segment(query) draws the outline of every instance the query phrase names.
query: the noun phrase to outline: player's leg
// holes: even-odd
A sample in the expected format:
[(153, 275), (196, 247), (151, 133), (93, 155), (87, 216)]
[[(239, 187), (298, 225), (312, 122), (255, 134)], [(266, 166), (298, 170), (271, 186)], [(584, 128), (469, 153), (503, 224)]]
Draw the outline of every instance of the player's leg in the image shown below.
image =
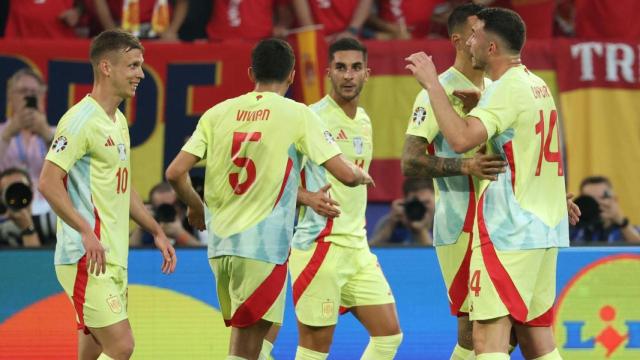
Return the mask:
[(399, 322), (394, 298), (389, 285), (375, 256), (367, 247), (359, 249), (348, 249), (352, 253), (351, 258), (355, 261), (358, 270), (342, 288), (342, 304), (349, 309), (367, 330), (370, 336), (370, 341), (362, 356), (362, 359), (393, 359), (402, 341), (402, 334)]
[(94, 360), (98, 358), (102, 352), (102, 348), (95, 338), (91, 333), (85, 333), (84, 329), (78, 329), (78, 359), (83, 360)]
[(550, 248), (548, 249), (537, 249), (531, 252), (540, 256), (540, 260), (531, 300), (529, 302), (529, 312), (527, 320), (524, 324), (516, 322), (514, 324), (523, 355), (528, 359), (535, 359), (542, 358), (546, 360), (553, 360), (561, 358), (557, 351), (553, 333), (551, 327), (553, 319), (553, 307), (555, 299), (557, 252), (558, 248)]
[(262, 346), (260, 353), (259, 360), (266, 360), (270, 359), (271, 353), (273, 349), (275, 342), (281, 326), (274, 323), (270, 328), (265, 337), (263, 341)]
[(346, 279), (355, 271), (352, 267), (348, 257), (336, 244), (320, 241), (312, 244), (308, 250), (292, 249), (289, 268), (292, 277), (293, 297), (296, 315), (298, 322), (299, 340), (296, 355), (296, 360), (309, 359), (327, 359), (339, 313), (340, 303), (340, 290)]
[(512, 325), (511, 320), (507, 315), (499, 318), (484, 320), (476, 320), (473, 324), (473, 341), (476, 358), (480, 360), (485, 359), (509, 359), (509, 342)]
[(229, 356), (254, 360), (258, 358), (264, 338), (273, 323), (281, 324), (284, 314), (284, 303), (286, 291), (287, 263), (277, 265), (257, 260), (232, 256), (223, 256), (216, 258), (210, 259), (210, 265), (215, 275), (218, 296), (222, 314), (226, 325), (232, 327), (229, 350)]
[[(76, 264), (62, 265), (56, 265), (55, 269), (58, 280), (69, 297), (74, 307), (79, 331), (78, 343), (79, 357), (83, 359), (94, 359), (98, 349), (110, 356), (117, 359), (128, 358), (133, 351), (133, 338), (127, 318), (127, 276), (126, 269), (117, 265), (107, 264), (106, 273), (98, 276), (88, 273), (86, 265), (86, 258), (82, 257)], [(116, 336), (110, 336), (105, 330), (115, 331)]]
[(134, 340), (129, 320), (125, 319), (117, 323), (105, 327), (97, 328), (88, 327), (91, 333), (102, 347), (102, 353), (115, 360), (126, 360), (130, 358), (133, 353), (134, 347)]
[(468, 317), (469, 305), (468, 296), (469, 270), (471, 254), (471, 233), (467, 232), (462, 232), (456, 242), (452, 244), (443, 245), (439, 245), (435, 247), (442, 275), (447, 291), (451, 314), (457, 317), (457, 325), (458, 332), (457, 341), (449, 360), (469, 360), (474, 359), (473, 343), (472, 338), (472, 323)]

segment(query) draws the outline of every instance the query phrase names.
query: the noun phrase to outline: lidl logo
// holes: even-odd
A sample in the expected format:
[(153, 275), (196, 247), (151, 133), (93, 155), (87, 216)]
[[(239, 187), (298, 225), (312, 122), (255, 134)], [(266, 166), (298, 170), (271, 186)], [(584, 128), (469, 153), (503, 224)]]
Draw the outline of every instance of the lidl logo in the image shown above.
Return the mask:
[(558, 300), (554, 329), (556, 342), (564, 359), (640, 359), (640, 308), (637, 304), (640, 300), (640, 256), (631, 254), (622, 254), (600, 259), (581, 270), (564, 288)]

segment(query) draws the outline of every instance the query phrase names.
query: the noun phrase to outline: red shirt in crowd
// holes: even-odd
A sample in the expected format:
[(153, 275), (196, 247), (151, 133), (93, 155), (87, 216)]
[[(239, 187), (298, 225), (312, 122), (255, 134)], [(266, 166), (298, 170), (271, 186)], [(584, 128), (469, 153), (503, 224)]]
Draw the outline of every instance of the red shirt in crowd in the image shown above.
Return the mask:
[(511, 9), (518, 13), (526, 24), (527, 39), (549, 39), (553, 37), (553, 32), (554, 16), (556, 4), (556, 0), (498, 0), (491, 4), (491, 6), (498, 6)]
[(308, 0), (313, 18), (315, 24), (322, 24), (325, 35), (329, 35), (345, 31), (349, 25), (360, 1), (358, 0)]
[(605, 0), (575, 0), (575, 22), (576, 36), (583, 38), (602, 38), (625, 39), (637, 41), (640, 37), (640, 22), (637, 17), (640, 12), (640, 1), (636, 0), (619, 0), (615, 1)]
[(9, 9), (9, 13), (5, 30), (5, 37), (10, 38), (63, 38), (76, 37), (75, 30), (58, 18), (60, 14), (67, 10), (72, 9), (74, 5), (74, 0), (10, 0)]
[(210, 19), (207, 25), (207, 35), (210, 40), (215, 41), (234, 38), (238, 38), (252, 40), (257, 40), (271, 36), (273, 28), (273, 17), (276, 0), (215, 0)]
[(429, 31), (431, 16), (436, 5), (442, 2), (442, 0), (380, 0), (379, 17), (388, 22), (398, 24), (404, 22), (413, 38), (419, 38), (426, 37)]

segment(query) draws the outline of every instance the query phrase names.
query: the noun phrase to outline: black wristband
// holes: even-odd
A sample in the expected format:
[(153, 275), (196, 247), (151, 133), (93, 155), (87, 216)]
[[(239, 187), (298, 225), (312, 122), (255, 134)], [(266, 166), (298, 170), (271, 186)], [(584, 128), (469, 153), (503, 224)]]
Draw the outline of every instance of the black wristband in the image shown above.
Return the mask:
[(33, 225), (29, 225), (29, 226), (21, 231), (20, 235), (22, 236), (26, 236), (35, 234), (36, 231), (34, 226)]
[(629, 220), (626, 216), (625, 218), (623, 218), (622, 222), (618, 224), (616, 224), (616, 226), (622, 229), (628, 226), (629, 224)]

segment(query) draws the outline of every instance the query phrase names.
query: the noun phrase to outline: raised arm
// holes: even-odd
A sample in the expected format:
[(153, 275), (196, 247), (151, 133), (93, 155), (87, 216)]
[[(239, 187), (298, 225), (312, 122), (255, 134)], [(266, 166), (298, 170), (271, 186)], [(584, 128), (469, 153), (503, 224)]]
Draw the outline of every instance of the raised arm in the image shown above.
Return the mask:
[(321, 165), (326, 169), (337, 179), (344, 184), (350, 187), (354, 187), (359, 185), (368, 184), (375, 186), (372, 178), (365, 172), (354, 164), (350, 162), (341, 154), (339, 154), (331, 158)]
[(497, 175), (505, 171), (507, 163), (498, 155), (484, 155), (480, 150), (476, 156), (469, 158), (446, 158), (428, 154), (427, 151), (428, 144), (427, 139), (419, 136), (407, 135), (405, 141), (402, 157), (402, 171), (404, 176), (409, 177), (413, 177), (432, 178), (465, 175), (472, 175), (481, 179), (496, 180)]

